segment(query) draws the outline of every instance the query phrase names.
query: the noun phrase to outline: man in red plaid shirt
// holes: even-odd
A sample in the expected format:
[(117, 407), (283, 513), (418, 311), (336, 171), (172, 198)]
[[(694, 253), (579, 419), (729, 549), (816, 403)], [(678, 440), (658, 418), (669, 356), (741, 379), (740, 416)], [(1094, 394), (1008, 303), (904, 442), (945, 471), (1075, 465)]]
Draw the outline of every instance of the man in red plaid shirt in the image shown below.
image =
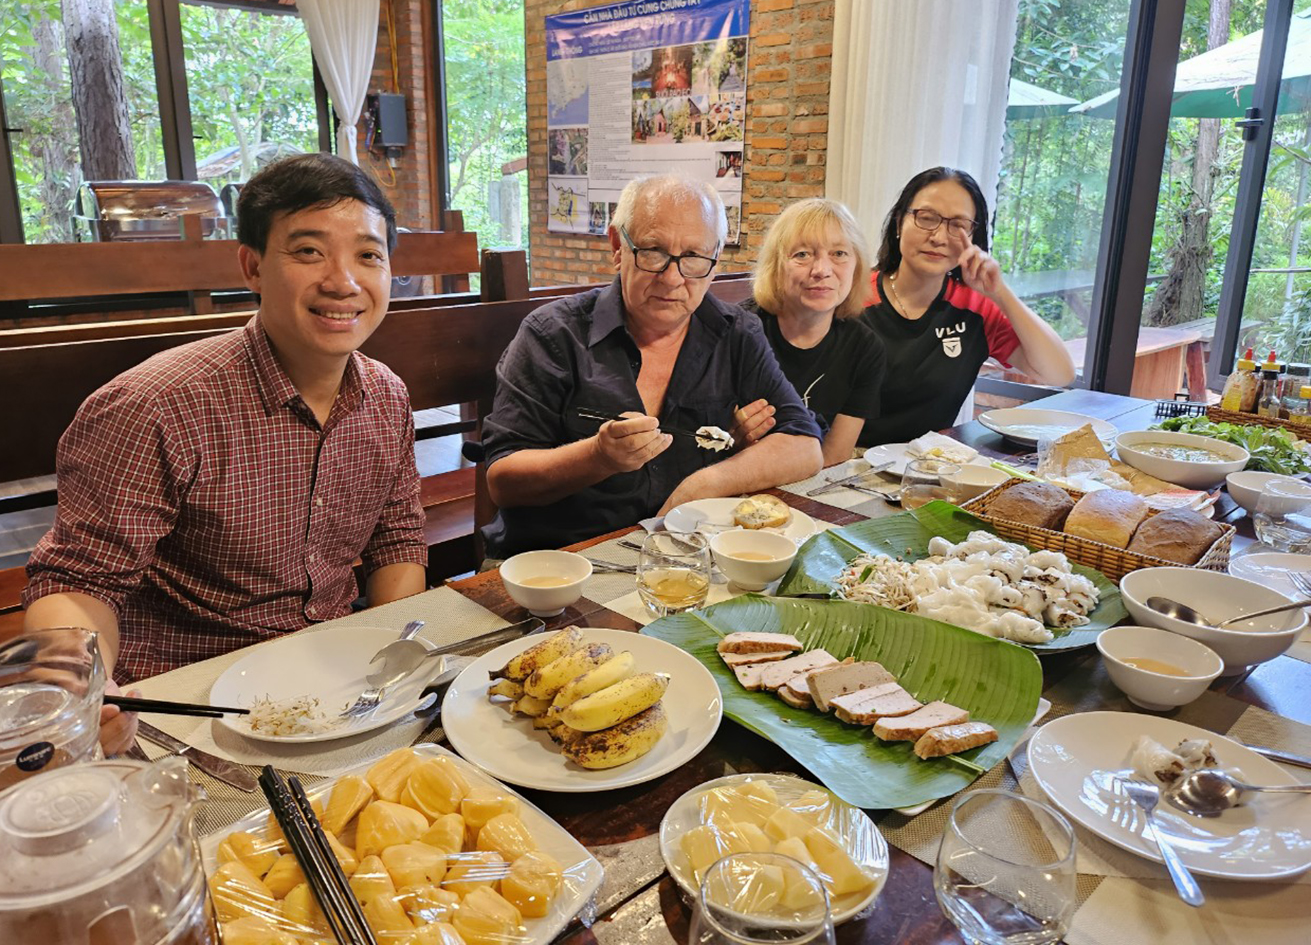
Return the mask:
[[(116, 378), (87, 399), (60, 441), (57, 464), (59, 503), (57, 520), (29, 559), (25, 628), (75, 625), (99, 630), (103, 656), (113, 677), (123, 684), (346, 614), (357, 595), (352, 563), (363, 558), (370, 606), (423, 591), (426, 548), (414, 450), (413, 418), (405, 386), (389, 369), (357, 352), (386, 315), (390, 291), (389, 256), (396, 242), (395, 211), (375, 183), (357, 167), (330, 155), (314, 154), (283, 160), (257, 173), (243, 189), (238, 206), (239, 259), (246, 283), (260, 298), (259, 311), (245, 328), (163, 352)], [(108, 707), (102, 719), (102, 742), (110, 751), (129, 743), (135, 720)]]

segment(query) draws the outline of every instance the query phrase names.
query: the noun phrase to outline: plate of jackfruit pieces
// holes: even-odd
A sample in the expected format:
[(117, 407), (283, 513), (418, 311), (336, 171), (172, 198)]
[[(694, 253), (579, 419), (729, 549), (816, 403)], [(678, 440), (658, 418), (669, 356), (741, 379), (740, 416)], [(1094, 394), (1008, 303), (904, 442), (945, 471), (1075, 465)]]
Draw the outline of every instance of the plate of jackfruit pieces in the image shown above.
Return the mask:
[[(668, 871), (686, 895), (696, 900), (705, 871), (721, 857), (736, 853), (774, 853), (790, 857), (813, 869), (825, 886), (834, 923), (846, 922), (871, 906), (883, 888), (889, 871), (889, 847), (876, 826), (864, 812), (850, 805), (820, 785), (787, 774), (757, 773), (729, 776), (702, 784), (679, 797), (665, 814), (660, 831), (661, 852)], [(784, 869), (764, 870), (752, 887), (752, 913), (801, 910), (804, 898), (815, 894), (812, 886), (791, 880)]]
[(442, 725), (451, 744), (462, 756), (500, 780), (525, 787), (560, 792), (592, 792), (639, 784), (669, 772), (697, 755), (714, 736), (722, 716), (722, 695), (712, 675), (695, 657), (672, 644), (634, 632), (610, 629), (569, 627), (550, 635), (534, 635), (499, 646), (471, 663), (450, 686), (442, 706)]
[[(552, 941), (590, 901), (602, 883), (603, 869), (596, 859), (555, 821), (518, 794), (444, 748), (427, 744), (400, 750), (306, 791), (378, 942), (394, 945), (542, 945)], [(266, 807), (202, 839), (200, 847), (225, 945), (317, 945), (334, 941), (331, 932), (278, 825)]]

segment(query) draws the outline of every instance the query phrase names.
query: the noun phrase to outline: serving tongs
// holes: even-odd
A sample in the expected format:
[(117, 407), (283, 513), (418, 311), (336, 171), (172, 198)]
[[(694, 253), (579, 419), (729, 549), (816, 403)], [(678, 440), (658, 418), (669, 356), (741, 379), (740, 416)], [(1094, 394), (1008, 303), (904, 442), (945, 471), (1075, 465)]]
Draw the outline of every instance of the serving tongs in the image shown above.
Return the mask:
[[(731, 449), (735, 442), (731, 434), (723, 431), (701, 433), (679, 429), (667, 427), (662, 424), (658, 427), (660, 431), (668, 434), (692, 438), (700, 445), (705, 440), (723, 443), (727, 449)], [(575, 410), (577, 416), (583, 419), (593, 420), (602, 422), (615, 421), (621, 421), (634, 418), (604, 412), (598, 409), (586, 407), (580, 407)]]

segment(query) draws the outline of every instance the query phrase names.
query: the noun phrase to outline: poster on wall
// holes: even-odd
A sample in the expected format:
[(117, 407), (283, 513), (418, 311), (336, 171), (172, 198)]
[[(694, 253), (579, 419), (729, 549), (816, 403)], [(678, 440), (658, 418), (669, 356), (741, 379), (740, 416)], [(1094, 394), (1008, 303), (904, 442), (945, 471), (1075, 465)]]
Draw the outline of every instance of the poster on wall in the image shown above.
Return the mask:
[(548, 153), (548, 231), (605, 235), (621, 190), (631, 179), (650, 174), (674, 172), (710, 182), (720, 193), (727, 208), (730, 245), (739, 243), (746, 91), (749, 0), (634, 0), (546, 17)]

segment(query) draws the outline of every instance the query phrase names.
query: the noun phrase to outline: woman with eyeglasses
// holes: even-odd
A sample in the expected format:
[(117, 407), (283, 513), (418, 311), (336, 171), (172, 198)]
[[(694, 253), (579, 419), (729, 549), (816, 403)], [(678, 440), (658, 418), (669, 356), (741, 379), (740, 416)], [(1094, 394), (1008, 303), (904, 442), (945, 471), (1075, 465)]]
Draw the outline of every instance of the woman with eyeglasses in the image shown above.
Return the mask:
[(817, 419), (823, 431), (823, 463), (827, 467), (850, 459), (863, 425), (878, 413), (885, 361), (882, 343), (859, 319), (870, 293), (864, 277), (870, 266), (868, 244), (856, 220), (845, 206), (835, 201), (812, 197), (787, 206), (768, 231), (754, 272), (753, 297), (742, 306), (757, 313), (782, 370)]
[(990, 356), (1043, 384), (1067, 386), (1075, 377), (1073, 361), (1059, 336), (1008, 288), (997, 263), (988, 253), (988, 207), (979, 186), (967, 172), (937, 166), (915, 176), (906, 185), (886, 219), (873, 282), (874, 299), (861, 318), (883, 342), (888, 358), (879, 416), (866, 423), (859, 440), (862, 446), (906, 442), (924, 433), (952, 426), (984, 363)]

